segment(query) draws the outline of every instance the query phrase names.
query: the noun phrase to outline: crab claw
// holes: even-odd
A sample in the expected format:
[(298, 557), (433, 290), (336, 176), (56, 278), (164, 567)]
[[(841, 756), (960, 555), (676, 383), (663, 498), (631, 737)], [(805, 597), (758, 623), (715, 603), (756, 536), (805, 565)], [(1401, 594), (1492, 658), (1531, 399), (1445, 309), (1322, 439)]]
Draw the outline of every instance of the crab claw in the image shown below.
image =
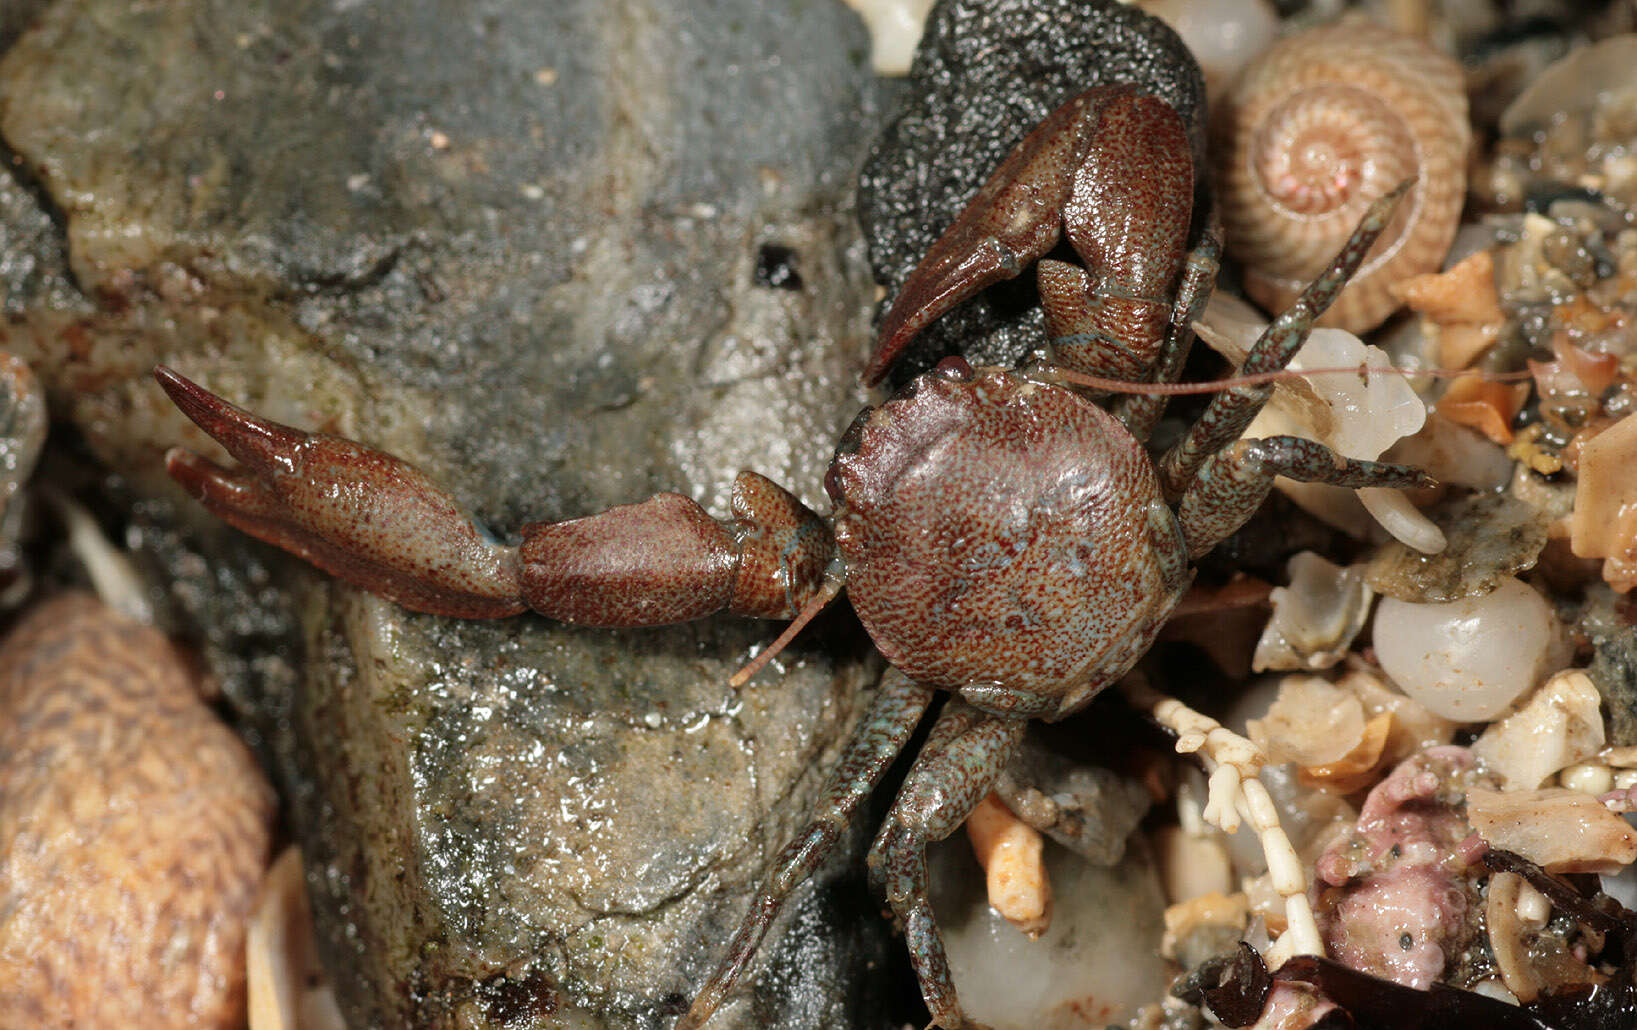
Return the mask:
[(1169, 296), (1181, 262), (1193, 200), (1191, 147), (1182, 120), (1169, 105), (1126, 84), (1089, 89), (1058, 108), (1014, 148), (909, 276), (881, 325), (876, 349), (862, 376), (867, 385), (877, 383), (914, 335), (952, 307), (995, 282), (1014, 277), (1052, 249), (1065, 234), (1086, 267), (1073, 329), (1143, 350), (1156, 346), (1169, 315)]
[(461, 505), (418, 470), (395, 457), (342, 438), (312, 434), (257, 417), (225, 401), (163, 365), (153, 374), (174, 403), (243, 465), (230, 470), (178, 447), (166, 453), (167, 472), (212, 513), (248, 534), (285, 549), (343, 580), (416, 610), (464, 618), (504, 617), (524, 611), (518, 550), (498, 543), (479, 527)]

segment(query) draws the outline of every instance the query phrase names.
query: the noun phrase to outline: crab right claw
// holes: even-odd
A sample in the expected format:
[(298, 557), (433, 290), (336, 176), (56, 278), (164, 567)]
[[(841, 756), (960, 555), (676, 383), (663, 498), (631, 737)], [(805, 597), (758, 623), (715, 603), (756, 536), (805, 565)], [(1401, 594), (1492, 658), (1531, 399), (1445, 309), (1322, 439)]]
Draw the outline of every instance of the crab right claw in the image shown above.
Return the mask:
[(788, 492), (754, 472), (742, 472), (734, 483), (732, 521), (718, 522), (688, 497), (669, 492), (580, 519), (528, 524), (520, 547), (504, 545), (485, 531), (456, 499), (416, 468), (389, 454), (340, 437), (305, 432), (258, 417), (227, 402), (168, 368), (158, 367), (154, 376), (179, 408), (242, 464), (230, 470), (178, 447), (167, 453), (167, 472), (215, 515), (252, 536), (287, 550), (340, 579), (418, 611), (459, 618), (499, 618), (532, 609), (560, 621), (597, 626), (642, 626), (687, 621), (724, 609), (754, 617), (789, 618), (840, 588), (830, 527)]
[(1135, 376), (1152, 366), (1171, 313), (1171, 297), (1181, 268), (1193, 206), (1192, 149), (1182, 120), (1169, 105), (1126, 84), (1091, 88), (1062, 105), (1015, 147), (908, 277), (881, 324), (877, 347), (862, 376), (867, 384), (877, 383), (906, 345), (933, 320), (990, 284), (1017, 276), (1066, 236), (1085, 267), (1062, 262), (1040, 263), (1041, 294), (1054, 345), (1070, 367), (1093, 366), (1111, 374)]

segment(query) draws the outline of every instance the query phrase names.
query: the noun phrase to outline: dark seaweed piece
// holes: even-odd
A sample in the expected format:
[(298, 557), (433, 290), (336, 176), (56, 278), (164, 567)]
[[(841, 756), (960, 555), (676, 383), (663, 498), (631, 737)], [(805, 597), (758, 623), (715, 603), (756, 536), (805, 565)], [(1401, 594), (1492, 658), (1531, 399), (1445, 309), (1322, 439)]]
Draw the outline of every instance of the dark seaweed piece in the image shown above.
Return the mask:
[(1360, 1030), (1580, 1030), (1543, 1021), (1524, 1009), (1478, 994), (1436, 984), (1426, 991), (1407, 987), (1316, 956), (1296, 956), (1274, 973), (1274, 979), (1306, 983), (1317, 988), (1324, 996), (1347, 1011)]
[(1637, 990), (1633, 989), (1628, 965), (1622, 969), (1620, 975), (1609, 983), (1592, 985), (1552, 995), (1545, 995), (1527, 1006), (1528, 1010), (1556, 1030), (1630, 1030), (1637, 1022)]
[(1272, 985), (1272, 978), (1260, 954), (1248, 943), (1241, 941), (1236, 952), (1217, 956), (1202, 963), (1172, 988), (1172, 995), (1194, 1004), (1205, 1004), (1224, 1025), (1235, 1028), (1249, 1026), (1257, 1021), (1263, 1010)]

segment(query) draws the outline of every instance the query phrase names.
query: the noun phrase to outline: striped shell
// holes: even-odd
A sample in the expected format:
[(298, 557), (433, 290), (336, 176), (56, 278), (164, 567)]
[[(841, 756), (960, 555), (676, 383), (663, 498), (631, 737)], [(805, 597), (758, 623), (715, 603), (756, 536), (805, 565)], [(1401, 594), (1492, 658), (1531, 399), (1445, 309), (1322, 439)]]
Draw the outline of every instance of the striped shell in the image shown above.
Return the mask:
[(1460, 65), (1420, 40), (1362, 20), (1350, 19), (1283, 39), (1248, 67), (1219, 114), (1214, 148), (1220, 207), (1230, 253), (1244, 265), (1246, 292), (1269, 311), (1282, 311), (1337, 252), (1371, 201), (1413, 174), (1419, 181), (1357, 274), (1320, 324), (1361, 332), (1377, 326), (1400, 306), (1389, 285), (1440, 266), (1457, 229), (1465, 192), (1465, 169), (1470, 133)]

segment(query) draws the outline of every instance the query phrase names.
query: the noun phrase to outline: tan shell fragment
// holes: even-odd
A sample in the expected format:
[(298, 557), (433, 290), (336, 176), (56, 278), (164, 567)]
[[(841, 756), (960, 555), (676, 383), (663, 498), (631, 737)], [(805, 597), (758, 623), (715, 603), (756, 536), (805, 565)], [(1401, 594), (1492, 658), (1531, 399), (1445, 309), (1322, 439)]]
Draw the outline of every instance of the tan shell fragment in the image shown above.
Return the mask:
[(1591, 679), (1582, 670), (1567, 670), (1550, 678), (1521, 709), (1490, 725), (1471, 749), (1509, 788), (1534, 789), (1559, 770), (1594, 757), (1604, 744), (1604, 726), (1600, 710), (1601, 696)]
[(1419, 313), (1435, 329), (1440, 366), (1451, 369), (1465, 369), (1497, 340), (1506, 322), (1496, 285), (1493, 255), (1490, 250), (1480, 250), (1443, 272), (1421, 274), (1404, 280), (1393, 287), (1394, 293), (1411, 309)]
[(347, 1030), (325, 976), (317, 950), (299, 846), (289, 845), (264, 878), (250, 927), (246, 955), (249, 1007), (248, 1030)]
[(1474, 830), (1493, 847), (1515, 852), (1554, 873), (1588, 872), (1614, 874), (1637, 858), (1637, 831), (1591, 796), (1564, 788), (1501, 792), (1475, 786), (1467, 794), (1467, 817)]
[(1393, 715), (1384, 712), (1371, 718), (1366, 724), (1362, 738), (1347, 754), (1335, 761), (1321, 765), (1303, 766), (1297, 772), (1302, 785), (1339, 795), (1351, 794), (1369, 787), (1378, 780), (1387, 742), (1393, 730), (1394, 720)]
[(0, 976), (9, 1026), (151, 1027), (238, 1027), (245, 1020), (245, 928), (268, 857), (273, 795), (245, 747), (201, 701), (188, 667), (161, 633), (120, 616), (88, 595), (66, 595), (35, 608), (0, 647), (0, 926)]
[(1246, 266), (1245, 290), (1269, 311), (1281, 311), (1339, 250), (1370, 202), (1413, 175), (1419, 179), (1386, 232), (1320, 324), (1360, 333), (1376, 326), (1400, 306), (1390, 286), (1412, 275), (1438, 270), (1455, 235), (1465, 195), (1465, 162), (1471, 135), (1460, 65), (1421, 40), (1360, 20), (1350, 19), (1288, 37), (1250, 64), (1229, 97), (1215, 126), (1220, 206), (1229, 252)]
[(1631, 473), (1637, 466), (1637, 416), (1628, 416), (1584, 443), (1579, 456), (1577, 491), (1570, 520), (1570, 539), (1573, 552), (1580, 557), (1605, 558), (1603, 576), (1617, 591), (1629, 591), (1637, 582), (1637, 477)]
[(1281, 680), (1277, 696), (1264, 718), (1247, 720), (1247, 730), (1252, 741), (1266, 752), (1271, 762), (1294, 762), (1302, 766), (1317, 766), (1342, 760), (1359, 745), (1365, 736), (1366, 720), (1360, 698), (1316, 675), (1289, 675)]

